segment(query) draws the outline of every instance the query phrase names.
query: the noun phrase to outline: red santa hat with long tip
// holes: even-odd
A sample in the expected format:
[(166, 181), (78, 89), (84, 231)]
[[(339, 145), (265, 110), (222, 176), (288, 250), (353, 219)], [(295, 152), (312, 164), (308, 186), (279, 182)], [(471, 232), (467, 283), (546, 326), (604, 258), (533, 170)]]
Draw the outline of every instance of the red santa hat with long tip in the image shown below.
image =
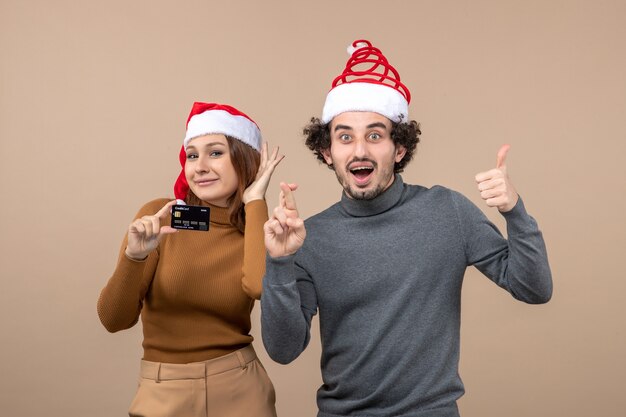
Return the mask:
[(409, 90), (401, 81), (399, 73), (388, 61), (379, 49), (372, 46), (371, 42), (364, 40), (356, 40), (348, 48), (348, 54), (351, 55), (342, 73), (334, 79), (331, 89), (327, 95), (322, 114), (322, 123), (329, 123), (336, 115), (349, 111), (369, 111), (378, 113), (395, 122), (408, 122), (408, 107), (411, 97)]
[(189, 190), (189, 186), (185, 176), (186, 148), (191, 140), (197, 137), (210, 134), (222, 134), (241, 141), (260, 152), (262, 140), (261, 132), (258, 126), (252, 119), (242, 112), (231, 106), (223, 104), (195, 102), (187, 120), (185, 137), (179, 154), (179, 158), (182, 169), (174, 185), (174, 192), (179, 204), (183, 204)]

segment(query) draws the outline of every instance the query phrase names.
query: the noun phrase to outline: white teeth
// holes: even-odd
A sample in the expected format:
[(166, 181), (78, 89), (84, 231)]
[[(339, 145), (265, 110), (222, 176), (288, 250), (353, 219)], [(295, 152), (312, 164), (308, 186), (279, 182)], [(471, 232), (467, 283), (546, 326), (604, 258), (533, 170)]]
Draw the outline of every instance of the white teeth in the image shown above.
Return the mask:
[(369, 167), (358, 167), (356, 168), (352, 168), (351, 171), (364, 170), (373, 170), (373, 168)]

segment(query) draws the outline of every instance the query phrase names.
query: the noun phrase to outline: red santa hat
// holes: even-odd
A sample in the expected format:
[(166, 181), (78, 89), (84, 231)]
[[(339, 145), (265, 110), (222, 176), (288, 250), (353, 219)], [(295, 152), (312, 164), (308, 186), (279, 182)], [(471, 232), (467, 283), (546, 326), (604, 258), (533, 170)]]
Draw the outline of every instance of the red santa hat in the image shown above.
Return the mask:
[(408, 107), (411, 97), (409, 90), (400, 80), (400, 76), (396, 69), (388, 63), (386, 58), (379, 49), (372, 46), (371, 42), (364, 40), (356, 40), (348, 48), (348, 54), (351, 55), (342, 73), (334, 79), (331, 89), (327, 95), (322, 114), (322, 123), (328, 123), (338, 114), (349, 111), (369, 111), (378, 113), (395, 122), (408, 121)]
[(222, 104), (195, 102), (187, 120), (185, 137), (179, 156), (182, 169), (174, 185), (175, 198), (182, 204), (187, 196), (189, 188), (185, 175), (186, 148), (191, 140), (197, 137), (210, 134), (222, 134), (241, 141), (260, 152), (262, 139), (259, 127), (252, 119), (242, 112), (231, 106)]

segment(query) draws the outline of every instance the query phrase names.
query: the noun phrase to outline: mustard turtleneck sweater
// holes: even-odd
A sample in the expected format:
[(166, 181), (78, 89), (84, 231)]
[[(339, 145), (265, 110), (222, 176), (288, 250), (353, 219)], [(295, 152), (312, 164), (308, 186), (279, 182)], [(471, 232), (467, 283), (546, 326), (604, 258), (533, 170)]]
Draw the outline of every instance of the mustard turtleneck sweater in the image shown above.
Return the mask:
[[(164, 236), (158, 247), (143, 261), (130, 260), (124, 253), (127, 243), (127, 236), (123, 241), (116, 269), (101, 293), (98, 302), (98, 314), (107, 331), (114, 332), (132, 327), (142, 316), (144, 359), (149, 361), (173, 363), (185, 363), (202, 361), (222, 356), (250, 344), (253, 339), (250, 335), (250, 315), (255, 299), (260, 299), (263, 276), (265, 272), (265, 254), (263, 224), (268, 218), (265, 200), (253, 200), (245, 206), (246, 217), (245, 234), (230, 224), (226, 208), (211, 206), (209, 232), (181, 230), (177, 233)], [(154, 214), (167, 203), (169, 199), (157, 199), (144, 205), (135, 218)], [(169, 216), (163, 223), (169, 225)]]

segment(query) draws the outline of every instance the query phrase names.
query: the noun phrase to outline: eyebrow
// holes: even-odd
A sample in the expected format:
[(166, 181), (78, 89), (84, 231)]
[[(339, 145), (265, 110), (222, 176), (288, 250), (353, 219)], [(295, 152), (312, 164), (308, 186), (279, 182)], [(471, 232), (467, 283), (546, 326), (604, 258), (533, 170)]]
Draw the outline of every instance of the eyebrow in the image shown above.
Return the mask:
[[(211, 142), (206, 144), (205, 143), (204, 148), (205, 148), (217, 145), (225, 146), (226, 145), (220, 142)], [(186, 148), (188, 149), (192, 148), (195, 149), (197, 148), (193, 145), (190, 145)]]
[[(374, 122), (374, 123), (367, 125), (366, 128), (369, 129), (376, 128), (387, 129), (387, 127), (384, 123), (380, 122)], [(334, 131), (341, 130), (353, 130), (353, 128), (349, 126), (339, 124), (335, 126)]]
[(341, 130), (341, 129), (346, 130), (352, 130), (352, 127), (345, 125), (344, 125), (339, 124), (335, 126), (334, 131)]
[(387, 127), (384, 123), (380, 122), (376, 122), (367, 126), (368, 129), (374, 128), (379, 127), (377, 128), (387, 129)]

